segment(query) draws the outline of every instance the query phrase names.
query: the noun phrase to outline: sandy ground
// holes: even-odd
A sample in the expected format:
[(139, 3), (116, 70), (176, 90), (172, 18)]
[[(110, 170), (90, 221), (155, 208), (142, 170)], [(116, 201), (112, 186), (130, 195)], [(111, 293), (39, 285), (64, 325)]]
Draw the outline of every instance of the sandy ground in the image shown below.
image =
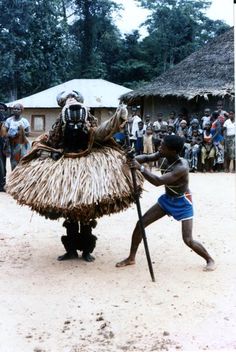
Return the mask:
[[(64, 253), (59, 237), (64, 233), (61, 221), (49, 221), (31, 212), (28, 208), (18, 206), (9, 195), (0, 192), (0, 209), (1, 213), (0, 234), (0, 266), (1, 270), (0, 293), (0, 352), (99, 352), (181, 350), (185, 351), (218, 350), (225, 351), (236, 350), (236, 287), (235, 258), (236, 246), (235, 233), (236, 229), (235, 210), (235, 174), (221, 174), (192, 174), (190, 183), (193, 194), (195, 209), (194, 237), (203, 243), (217, 262), (217, 270), (213, 272), (202, 272), (204, 261), (185, 246), (181, 239), (180, 223), (166, 217), (147, 228), (148, 241), (156, 279), (155, 283), (151, 282), (143, 247), (139, 249), (136, 265), (118, 269), (114, 266), (117, 261), (125, 258), (129, 251), (131, 233), (137, 218), (135, 206), (122, 213), (102, 218), (94, 232), (98, 238), (94, 263), (86, 263), (80, 259), (67, 262), (57, 262), (57, 256)], [(141, 202), (144, 213), (164, 190), (145, 183), (145, 190)]]

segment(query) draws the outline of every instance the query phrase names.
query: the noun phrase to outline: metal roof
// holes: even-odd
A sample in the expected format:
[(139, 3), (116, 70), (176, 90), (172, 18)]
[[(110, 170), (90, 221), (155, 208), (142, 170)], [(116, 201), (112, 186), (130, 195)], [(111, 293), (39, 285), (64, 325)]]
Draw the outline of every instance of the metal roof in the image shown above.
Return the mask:
[(26, 108), (59, 108), (56, 99), (57, 95), (63, 91), (69, 91), (74, 90), (79, 91), (83, 95), (84, 99), (84, 104), (89, 107), (94, 108), (114, 108), (118, 106), (119, 102), (119, 97), (123, 94), (130, 92), (131, 90), (125, 87), (110, 82), (102, 79), (74, 79), (61, 84), (24, 98), (10, 102), (6, 105), (12, 106), (16, 103), (20, 103)]

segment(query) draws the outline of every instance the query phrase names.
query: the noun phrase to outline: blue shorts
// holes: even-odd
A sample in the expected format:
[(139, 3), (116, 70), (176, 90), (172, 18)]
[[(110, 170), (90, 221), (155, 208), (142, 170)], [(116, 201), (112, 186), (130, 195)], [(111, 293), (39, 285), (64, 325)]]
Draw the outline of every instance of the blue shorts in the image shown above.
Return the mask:
[(159, 197), (157, 202), (162, 209), (167, 215), (172, 216), (175, 220), (180, 221), (181, 221), (194, 218), (193, 217), (193, 211), (192, 198), (190, 193), (185, 193), (184, 195), (177, 197), (173, 197), (167, 194), (163, 194), (163, 195)]

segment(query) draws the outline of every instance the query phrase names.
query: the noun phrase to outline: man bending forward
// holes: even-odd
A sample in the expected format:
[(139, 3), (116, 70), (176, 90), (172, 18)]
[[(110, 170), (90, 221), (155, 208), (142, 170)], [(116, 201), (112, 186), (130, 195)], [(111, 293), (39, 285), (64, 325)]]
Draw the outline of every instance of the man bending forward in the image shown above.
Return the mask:
[[(215, 262), (203, 246), (198, 242), (194, 240), (192, 236), (193, 218), (193, 210), (191, 193), (188, 187), (189, 173), (188, 165), (187, 161), (178, 155), (183, 150), (184, 141), (181, 137), (174, 135), (170, 135), (165, 137), (160, 146), (159, 152), (148, 155), (140, 155), (130, 162), (130, 166), (140, 170), (147, 181), (156, 186), (165, 185), (165, 194), (161, 195), (158, 200), (143, 216), (143, 220), (144, 228), (166, 215), (173, 216), (174, 219), (182, 222), (182, 235), (184, 243), (200, 256), (206, 260), (205, 271), (210, 271), (215, 269)], [(123, 267), (127, 265), (135, 264), (135, 258), (138, 247), (142, 239), (141, 229), (138, 221), (133, 232), (130, 253), (128, 258), (116, 264), (117, 267)], [(160, 177), (153, 174), (142, 165), (142, 163), (151, 162), (159, 160), (160, 158), (164, 158), (160, 167), (162, 174)]]

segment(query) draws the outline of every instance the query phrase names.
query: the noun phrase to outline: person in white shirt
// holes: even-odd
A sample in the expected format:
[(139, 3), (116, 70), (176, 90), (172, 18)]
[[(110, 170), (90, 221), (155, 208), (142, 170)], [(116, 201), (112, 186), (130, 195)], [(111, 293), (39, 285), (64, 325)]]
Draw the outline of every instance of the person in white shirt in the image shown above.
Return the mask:
[(136, 131), (138, 131), (138, 122), (142, 121), (140, 117), (135, 113), (133, 113), (132, 116), (128, 117), (128, 130), (129, 130), (131, 146), (134, 147), (137, 139), (136, 135)]
[(148, 127), (152, 127), (153, 125), (153, 121), (152, 123), (150, 115), (146, 115), (144, 121), (145, 129)]
[(24, 108), (22, 104), (17, 103), (13, 107), (13, 115), (8, 118), (4, 123), (7, 130), (7, 135), (9, 139), (10, 145), (10, 154), (11, 152), (10, 161), (12, 171), (16, 167), (22, 157), (27, 154), (30, 148), (30, 143), (26, 137), (29, 135), (29, 131), (30, 125), (27, 119), (21, 116)]
[(229, 113), (229, 118), (225, 121), (223, 125), (223, 129), (225, 134), (225, 172), (229, 172), (230, 165), (231, 159), (233, 162), (233, 170), (231, 171), (235, 172), (235, 133), (236, 129), (235, 120), (235, 115), (234, 111), (231, 110)]

